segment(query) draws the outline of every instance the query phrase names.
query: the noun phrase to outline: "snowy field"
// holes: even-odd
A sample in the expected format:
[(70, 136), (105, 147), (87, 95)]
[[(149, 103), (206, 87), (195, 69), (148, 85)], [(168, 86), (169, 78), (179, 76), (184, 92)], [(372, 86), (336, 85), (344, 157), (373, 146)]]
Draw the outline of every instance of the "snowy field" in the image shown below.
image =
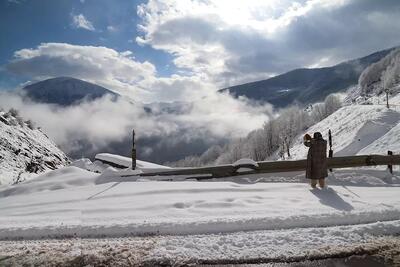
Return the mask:
[[(65, 253), (78, 254), (87, 249), (100, 256), (102, 249), (92, 244), (98, 242), (107, 247), (107, 242), (120, 242), (118, 246), (119, 252), (130, 251), (135, 247), (142, 248), (135, 251), (137, 260), (181, 263), (227, 259), (240, 261), (246, 259), (288, 259), (318, 257), (340, 254), (348, 255), (377, 240), (379, 236), (396, 235), (400, 233), (400, 177), (396, 166), (394, 177), (385, 170), (371, 169), (355, 169), (337, 170), (328, 177), (329, 188), (311, 190), (301, 172), (235, 177), (200, 182), (191, 180), (186, 181), (181, 177), (172, 177), (173, 181), (157, 181), (164, 177), (121, 177), (122, 174), (154, 170), (155, 166), (142, 162), (142, 169), (135, 171), (125, 170), (119, 171), (98, 163), (94, 164), (87, 160), (80, 160), (72, 166), (49, 172), (36, 178), (17, 185), (0, 187), (0, 247), (10, 255), (25, 252), (23, 244), (36, 244), (57, 251), (51, 244), (61, 242), (61, 247), (66, 246)], [(43, 241), (49, 238), (73, 238), (62, 241)], [(96, 173), (85, 170), (91, 168), (103, 173)], [(86, 238), (78, 242), (76, 238)]]

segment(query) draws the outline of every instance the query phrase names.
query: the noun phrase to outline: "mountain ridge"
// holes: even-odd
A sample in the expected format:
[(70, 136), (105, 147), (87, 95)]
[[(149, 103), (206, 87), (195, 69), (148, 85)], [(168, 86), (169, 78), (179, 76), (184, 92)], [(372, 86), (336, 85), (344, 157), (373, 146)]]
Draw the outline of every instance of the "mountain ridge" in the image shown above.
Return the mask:
[(315, 102), (322, 101), (327, 95), (345, 90), (351, 86), (357, 85), (359, 77), (362, 71), (371, 64), (377, 62), (397, 47), (381, 50), (363, 57), (343, 62), (330, 67), (314, 68), (298, 68), (276, 76), (267, 79), (223, 88), (218, 92), (227, 92), (236, 97), (244, 96), (250, 99), (270, 103), (277, 107), (284, 107), (294, 103), (309, 104)]
[(57, 77), (44, 80), (25, 86), (22, 90), (28, 98), (36, 102), (55, 104), (66, 106), (73, 105), (86, 100), (89, 101), (102, 97), (108, 94), (115, 98), (119, 95), (118, 94), (102, 86), (72, 77), (65, 77)]

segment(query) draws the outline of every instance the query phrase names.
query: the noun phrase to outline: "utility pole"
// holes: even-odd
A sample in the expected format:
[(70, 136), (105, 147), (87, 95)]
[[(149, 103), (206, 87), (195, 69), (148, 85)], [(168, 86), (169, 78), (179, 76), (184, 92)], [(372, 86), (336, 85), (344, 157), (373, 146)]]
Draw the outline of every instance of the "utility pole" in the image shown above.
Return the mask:
[(136, 156), (135, 139), (135, 132), (136, 131), (132, 130), (132, 149), (131, 153), (132, 163), (132, 170), (135, 170), (136, 168)]
[(386, 101), (387, 107), (389, 110), (389, 89), (385, 89), (386, 97)]
[[(388, 167), (390, 173), (393, 174), (393, 165), (389, 164)], [(393, 151), (388, 151), (388, 155), (391, 156), (393, 155)]]
[[(329, 144), (329, 158), (332, 158), (333, 156), (332, 141), (332, 134), (330, 129), (328, 130)], [(329, 169), (330, 172), (332, 172), (332, 169)]]

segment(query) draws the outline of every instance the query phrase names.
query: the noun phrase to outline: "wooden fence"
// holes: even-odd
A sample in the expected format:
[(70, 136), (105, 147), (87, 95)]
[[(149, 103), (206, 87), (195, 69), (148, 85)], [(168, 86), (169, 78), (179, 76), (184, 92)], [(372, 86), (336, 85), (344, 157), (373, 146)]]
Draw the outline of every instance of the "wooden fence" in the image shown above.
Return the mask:
[[(258, 167), (251, 164), (229, 165), (223, 165), (206, 167), (192, 168), (182, 168), (155, 172), (143, 173), (139, 176), (169, 176), (186, 175), (192, 178), (201, 179), (217, 178), (242, 175), (268, 173), (288, 172), (301, 171), (306, 171), (306, 160), (294, 160), (292, 161), (277, 161), (271, 162), (265, 161), (257, 162)], [(332, 169), (352, 167), (387, 165), (389, 166), (394, 165), (400, 165), (400, 155), (390, 155), (386, 156), (382, 155), (361, 155), (357, 156), (350, 156), (327, 158), (328, 169)], [(124, 175), (123, 177), (134, 176), (132, 175)]]

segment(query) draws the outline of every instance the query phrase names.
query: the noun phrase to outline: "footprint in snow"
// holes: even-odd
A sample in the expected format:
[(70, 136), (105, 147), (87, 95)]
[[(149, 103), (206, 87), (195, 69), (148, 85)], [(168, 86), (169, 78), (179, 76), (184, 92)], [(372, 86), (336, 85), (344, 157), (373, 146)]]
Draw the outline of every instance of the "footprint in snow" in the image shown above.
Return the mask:
[(175, 208), (182, 209), (190, 207), (190, 204), (186, 204), (182, 202), (176, 202), (178, 203), (174, 203), (173, 205)]

